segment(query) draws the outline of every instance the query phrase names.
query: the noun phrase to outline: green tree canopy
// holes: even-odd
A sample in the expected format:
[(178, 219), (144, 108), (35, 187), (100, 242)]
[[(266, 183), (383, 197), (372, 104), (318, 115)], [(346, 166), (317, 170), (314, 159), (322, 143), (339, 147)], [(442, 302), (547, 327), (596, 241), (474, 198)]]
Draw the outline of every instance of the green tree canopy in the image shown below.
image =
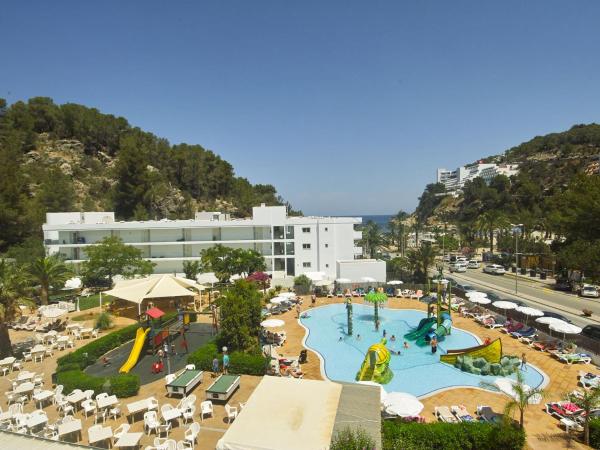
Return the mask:
[(9, 323), (21, 315), (20, 305), (23, 304), (32, 306), (33, 302), (28, 297), (28, 282), (27, 275), (24, 271), (21, 266), (0, 259), (0, 359), (12, 354), (11, 342), (8, 327)]
[(123, 243), (122, 239), (115, 237), (106, 237), (99, 243), (86, 248), (88, 259), (83, 265), (84, 282), (87, 284), (99, 280), (107, 279), (111, 286), (115, 275), (120, 275), (129, 278), (138, 275), (147, 275), (151, 274), (155, 264), (142, 258), (142, 254), (141, 250)]
[(253, 250), (238, 249), (226, 247), (220, 244), (203, 250), (200, 254), (203, 268), (207, 271), (214, 272), (216, 277), (223, 283), (228, 282), (232, 275), (248, 275), (251, 273), (266, 270), (266, 265), (264, 259), (261, 254)]
[(220, 316), (220, 330), (217, 339), (220, 346), (226, 346), (231, 350), (238, 350), (245, 351), (257, 348), (260, 329), (261, 315), (261, 295), (254, 283), (243, 280), (238, 280), (217, 300)]

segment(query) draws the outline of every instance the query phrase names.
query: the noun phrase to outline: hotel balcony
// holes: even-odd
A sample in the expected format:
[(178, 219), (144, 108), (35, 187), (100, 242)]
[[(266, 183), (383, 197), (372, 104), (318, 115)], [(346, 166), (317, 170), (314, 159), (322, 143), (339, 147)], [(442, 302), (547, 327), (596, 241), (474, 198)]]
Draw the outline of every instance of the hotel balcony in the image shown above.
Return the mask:
[(353, 231), (353, 238), (356, 242), (356, 240), (361, 240), (362, 238), (362, 231)]

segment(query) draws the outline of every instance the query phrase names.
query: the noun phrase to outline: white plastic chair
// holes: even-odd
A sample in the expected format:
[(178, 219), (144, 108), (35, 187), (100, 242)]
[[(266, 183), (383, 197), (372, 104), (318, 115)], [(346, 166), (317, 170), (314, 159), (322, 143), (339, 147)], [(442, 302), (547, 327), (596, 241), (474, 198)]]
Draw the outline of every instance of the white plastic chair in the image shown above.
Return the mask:
[(149, 436), (151, 430), (158, 434), (158, 429), (160, 425), (157, 415), (156, 411), (148, 411), (144, 413), (144, 429)]
[(172, 425), (170, 421), (163, 424), (160, 424), (157, 429), (157, 434), (160, 438), (164, 432), (167, 438), (172, 427)]
[(238, 411), (237, 407), (233, 407), (227, 404), (225, 406), (226, 415), (227, 413), (228, 423), (229, 423), (237, 417)]
[(101, 410), (97, 410), (95, 413), (94, 419), (94, 423), (97, 424), (99, 419), (102, 419), (102, 423), (105, 423), (107, 415), (107, 410), (105, 409)]
[(121, 404), (119, 403), (118, 402), (115, 406), (109, 409), (109, 416), (113, 418), (115, 421), (121, 414), (121, 407), (120, 409)]
[(185, 431), (184, 437), (185, 441), (189, 443), (192, 448), (197, 441), (197, 438), (200, 431), (200, 424), (196, 422), (193, 422)]
[(193, 420), (193, 416), (195, 412), (196, 408), (193, 404), (192, 404), (182, 411), (182, 417), (185, 423), (186, 423)]
[(186, 450), (193, 449), (193, 446), (187, 441), (178, 441), (176, 450)]
[(211, 401), (207, 400), (200, 403), (202, 404), (200, 405), (201, 409), (200, 414), (201, 420), (203, 420), (205, 414), (209, 414), (212, 418), (213, 414), (213, 405)]
[(189, 364), (185, 366), (186, 370), (195, 370), (196, 366), (193, 364)]
[(88, 400), (84, 400), (81, 404), (85, 417), (87, 418), (89, 413), (94, 413), (96, 408), (96, 404), (94, 400), (86, 399)]
[(159, 407), (159, 402), (154, 398), (149, 398), (148, 401), (148, 405), (147, 410), (150, 411), (155, 410), (157, 411)]
[(128, 432), (131, 426), (127, 423), (123, 423), (114, 431), (113, 436), (115, 439), (119, 439), (122, 435)]

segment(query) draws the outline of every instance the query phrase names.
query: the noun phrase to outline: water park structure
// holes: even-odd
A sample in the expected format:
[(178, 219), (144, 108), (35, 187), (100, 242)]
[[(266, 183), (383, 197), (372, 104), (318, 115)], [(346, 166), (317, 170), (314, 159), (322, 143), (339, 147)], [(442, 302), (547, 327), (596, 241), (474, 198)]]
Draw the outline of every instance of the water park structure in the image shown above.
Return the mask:
[(386, 345), (387, 341), (384, 337), (380, 342), (370, 346), (366, 354), (360, 369), (356, 376), (356, 381), (373, 381), (382, 384), (387, 384), (393, 376), (393, 372), (390, 370), (389, 365), (391, 358), (391, 354)]

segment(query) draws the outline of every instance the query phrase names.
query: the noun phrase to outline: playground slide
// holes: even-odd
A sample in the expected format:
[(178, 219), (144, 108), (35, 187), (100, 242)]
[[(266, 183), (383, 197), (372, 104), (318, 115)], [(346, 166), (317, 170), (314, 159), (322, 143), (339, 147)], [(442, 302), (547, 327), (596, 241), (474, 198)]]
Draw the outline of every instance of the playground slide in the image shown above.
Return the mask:
[(417, 339), (427, 334), (431, 329), (431, 328), (437, 321), (436, 317), (432, 317), (421, 320), (418, 327), (412, 331), (404, 335), (405, 339), (413, 340)]
[(120, 373), (127, 373), (134, 367), (138, 360), (144, 344), (146, 337), (150, 330), (150, 328), (144, 329), (141, 327), (137, 329), (136, 336), (132, 350), (127, 360), (124, 364), (119, 370)]

